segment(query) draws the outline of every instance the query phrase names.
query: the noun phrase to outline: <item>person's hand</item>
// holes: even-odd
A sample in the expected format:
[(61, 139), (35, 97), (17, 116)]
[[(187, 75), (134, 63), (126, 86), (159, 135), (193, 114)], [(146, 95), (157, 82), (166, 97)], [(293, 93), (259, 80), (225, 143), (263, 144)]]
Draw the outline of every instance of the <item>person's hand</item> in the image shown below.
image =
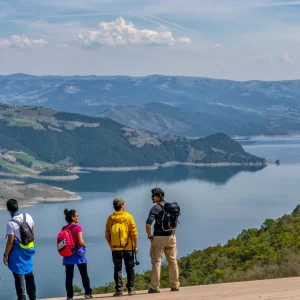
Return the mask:
[(138, 252), (138, 248), (136, 246), (134, 249), (134, 253), (137, 254)]
[(3, 258), (3, 262), (5, 266), (8, 266), (8, 256), (5, 256), (4, 254)]
[(148, 240), (149, 239), (152, 244), (153, 238), (153, 236), (149, 236), (151, 237), (148, 236)]

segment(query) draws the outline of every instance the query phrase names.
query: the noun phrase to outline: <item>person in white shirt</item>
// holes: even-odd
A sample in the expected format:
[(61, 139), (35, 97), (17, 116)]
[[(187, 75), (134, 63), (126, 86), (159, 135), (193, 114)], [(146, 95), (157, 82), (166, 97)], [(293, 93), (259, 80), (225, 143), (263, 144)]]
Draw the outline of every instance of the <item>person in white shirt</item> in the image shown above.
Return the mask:
[(36, 287), (33, 273), (33, 256), (35, 252), (34, 239), (34, 222), (31, 216), (20, 212), (19, 209), (17, 200), (13, 199), (9, 199), (6, 204), (8, 212), (9, 212), (12, 218), (7, 224), (6, 232), (7, 240), (5, 251), (3, 257), (3, 263), (14, 273), (16, 292), (19, 300), (26, 300), (26, 291), (30, 300), (36, 300)]

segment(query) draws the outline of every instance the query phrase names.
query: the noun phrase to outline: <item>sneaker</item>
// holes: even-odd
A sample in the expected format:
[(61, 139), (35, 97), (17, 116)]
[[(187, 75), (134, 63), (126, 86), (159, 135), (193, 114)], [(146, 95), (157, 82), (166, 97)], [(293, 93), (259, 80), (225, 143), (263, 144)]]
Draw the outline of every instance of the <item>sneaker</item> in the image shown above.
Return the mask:
[(151, 288), (148, 290), (148, 293), (160, 293), (160, 290), (156, 290)]
[(86, 294), (83, 296), (87, 299), (92, 299), (94, 297), (90, 294)]
[(128, 289), (128, 294), (129, 296), (134, 295), (136, 295), (136, 291), (133, 290), (135, 289), (130, 289), (129, 291)]
[(179, 291), (179, 288), (177, 288), (171, 287), (171, 290), (172, 292)]
[(116, 291), (113, 295), (113, 297), (116, 297), (123, 296), (123, 291)]

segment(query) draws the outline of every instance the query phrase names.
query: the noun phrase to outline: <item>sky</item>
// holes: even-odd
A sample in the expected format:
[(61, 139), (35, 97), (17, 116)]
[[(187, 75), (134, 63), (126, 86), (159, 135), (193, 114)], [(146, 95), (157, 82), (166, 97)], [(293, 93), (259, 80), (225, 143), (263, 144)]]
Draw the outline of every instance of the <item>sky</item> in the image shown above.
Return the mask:
[(0, 74), (25, 73), (37, 75), (118, 75), (141, 76), (153, 74), (194, 76), (240, 80), (258, 79), (263, 80), (277, 80), (300, 79), (300, 0), (138, 0), (0, 0)]

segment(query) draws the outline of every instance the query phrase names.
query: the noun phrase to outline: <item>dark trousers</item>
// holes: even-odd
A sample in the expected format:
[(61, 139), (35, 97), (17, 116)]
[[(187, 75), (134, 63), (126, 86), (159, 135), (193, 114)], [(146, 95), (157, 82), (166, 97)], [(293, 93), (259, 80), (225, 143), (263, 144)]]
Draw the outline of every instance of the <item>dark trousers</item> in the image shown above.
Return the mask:
[(123, 257), (124, 259), (125, 267), (127, 275), (127, 282), (126, 286), (128, 290), (132, 290), (134, 287), (135, 272), (134, 269), (135, 264), (134, 261), (134, 256), (133, 251), (129, 251), (123, 250), (125, 251), (112, 251), (112, 254), (114, 266), (114, 278), (116, 286), (115, 287), (116, 291), (122, 291), (123, 289), (122, 272), (122, 267)]
[(26, 300), (26, 291), (30, 300), (36, 300), (36, 289), (34, 277), (33, 273), (31, 273), (24, 275), (13, 273), (15, 280), (16, 293), (17, 293), (18, 300)]
[[(74, 268), (74, 264), (67, 264), (65, 265), (66, 269), (66, 283), (67, 297), (69, 298), (73, 298), (74, 293), (73, 290), (73, 284)], [(87, 271), (87, 264), (77, 264), (78, 269), (79, 269), (82, 280), (82, 282), (85, 292), (85, 294), (92, 294), (92, 290), (90, 286), (90, 282)]]

